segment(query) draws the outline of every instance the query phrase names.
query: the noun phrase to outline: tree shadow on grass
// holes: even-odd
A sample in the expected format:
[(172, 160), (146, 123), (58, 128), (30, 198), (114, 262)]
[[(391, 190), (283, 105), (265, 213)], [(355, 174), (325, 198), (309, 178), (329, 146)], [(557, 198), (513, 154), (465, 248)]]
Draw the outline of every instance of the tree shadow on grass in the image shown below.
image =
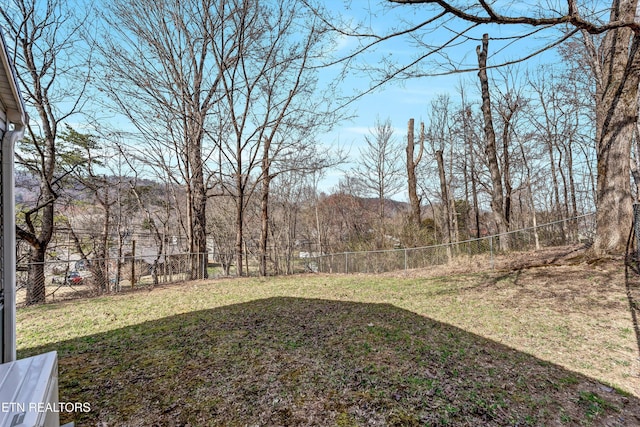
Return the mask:
[(185, 425), (195, 426), (230, 425), (316, 425), (320, 426), (383, 425), (469, 425), (640, 425), (640, 400), (599, 384), (594, 380), (468, 332), (390, 305), (279, 297), (179, 315), (120, 329), (21, 351), (21, 357), (52, 350), (59, 351), (60, 401), (91, 403), (91, 412), (60, 414), (63, 422), (74, 420), (77, 425)]
[[(636, 240), (636, 235), (640, 232), (640, 228), (636, 229), (637, 226), (635, 220), (630, 230), (626, 246), (625, 261), (625, 286), (627, 297), (638, 349), (640, 351), (640, 326), (638, 318), (640, 317), (640, 249), (638, 249), (639, 244)], [(638, 359), (640, 362), (640, 353)]]
[[(638, 319), (640, 316), (640, 264), (635, 260), (627, 256), (625, 267), (625, 286), (627, 294), (627, 298), (629, 305), (629, 309), (631, 316), (635, 334), (637, 344), (640, 351), (640, 325)], [(638, 358), (640, 361), (640, 353)]]

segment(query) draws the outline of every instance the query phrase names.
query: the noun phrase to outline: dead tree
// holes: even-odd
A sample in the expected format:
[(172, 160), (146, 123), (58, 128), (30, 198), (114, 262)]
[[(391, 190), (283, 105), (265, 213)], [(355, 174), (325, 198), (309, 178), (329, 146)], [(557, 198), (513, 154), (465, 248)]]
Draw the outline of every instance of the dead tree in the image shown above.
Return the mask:
[(478, 76), (480, 80), (482, 95), (482, 112), (484, 120), (485, 146), (485, 152), (489, 169), (492, 184), (491, 193), (491, 208), (496, 226), (500, 235), (500, 250), (508, 251), (509, 247), (508, 224), (504, 208), (505, 207), (502, 177), (497, 155), (496, 142), (496, 136), (493, 124), (489, 86), (487, 71), (487, 57), (489, 37), (488, 34), (483, 34), (482, 45), (477, 47), (477, 52), (479, 68)]
[(411, 209), (409, 217), (411, 224), (419, 227), (421, 224), (421, 199), (417, 193), (417, 183), (416, 170), (422, 158), (424, 147), (425, 138), (424, 123), (420, 123), (420, 133), (418, 141), (419, 149), (417, 156), (414, 157), (415, 144), (414, 131), (414, 119), (410, 118), (408, 123), (407, 144), (406, 150), (407, 158), (407, 168), (408, 192)]

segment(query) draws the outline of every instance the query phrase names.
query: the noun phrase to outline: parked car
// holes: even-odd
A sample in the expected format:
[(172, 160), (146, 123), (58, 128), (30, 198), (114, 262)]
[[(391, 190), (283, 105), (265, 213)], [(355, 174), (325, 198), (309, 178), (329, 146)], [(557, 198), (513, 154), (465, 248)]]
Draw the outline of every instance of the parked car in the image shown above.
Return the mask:
[(67, 276), (65, 280), (65, 283), (70, 285), (79, 284), (83, 282), (83, 277), (76, 271), (71, 271)]

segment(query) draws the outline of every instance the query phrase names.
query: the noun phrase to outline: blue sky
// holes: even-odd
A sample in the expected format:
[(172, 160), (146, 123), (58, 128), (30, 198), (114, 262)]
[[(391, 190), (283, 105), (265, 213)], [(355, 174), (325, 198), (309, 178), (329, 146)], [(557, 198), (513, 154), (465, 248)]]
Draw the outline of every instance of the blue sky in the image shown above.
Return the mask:
[[(406, 137), (406, 129), (408, 118), (415, 118), (417, 123), (427, 118), (431, 101), (439, 94), (448, 93), (455, 103), (456, 97), (456, 88), (462, 81), (467, 82), (470, 101), (478, 100), (474, 92), (477, 82), (476, 72), (437, 77), (424, 77), (388, 83), (380, 89), (363, 97), (350, 105), (354, 118), (341, 124), (328, 134), (319, 136), (319, 141), (329, 146), (340, 146), (350, 150), (352, 157), (359, 156), (358, 148), (362, 146), (365, 137), (378, 119), (385, 120), (389, 118), (395, 129), (395, 138), (402, 142)], [(401, 22), (401, 18), (423, 20), (431, 15), (428, 5), (399, 6), (392, 10), (387, 9), (390, 4), (384, 0), (325, 0), (325, 4), (337, 16), (354, 23), (360, 22), (370, 26), (377, 35), (385, 34)], [(470, 34), (477, 40), (470, 40), (449, 50), (452, 59), (465, 68), (473, 68), (477, 63), (475, 48), (482, 33), (487, 32), (493, 37), (504, 38), (522, 32), (522, 28), (501, 26), (475, 28)], [(358, 62), (377, 64), (381, 58), (387, 57), (396, 64), (407, 64), (416, 53), (416, 49), (407, 38), (396, 38), (380, 43), (377, 48), (358, 58)], [(539, 34), (523, 43), (509, 45), (502, 50), (498, 41), (491, 41), (489, 63), (516, 58), (524, 52), (535, 51), (537, 47), (551, 40)], [(453, 31), (460, 31), (468, 25), (463, 23), (447, 23), (429, 34), (429, 42), (435, 46), (449, 39)], [(365, 90), (372, 82), (367, 76), (352, 74), (341, 84), (342, 92), (346, 95)], [(334, 52), (337, 57), (347, 54), (357, 47), (357, 39), (342, 36)], [(329, 191), (343, 175), (340, 170), (329, 171), (322, 187)], [(553, 54), (544, 54), (530, 60), (521, 68), (553, 61)], [(517, 12), (527, 13), (527, 2), (517, 2), (523, 10)], [(438, 72), (444, 69), (428, 68), (426, 70)], [(339, 70), (337, 65), (329, 73)], [(512, 13), (514, 3), (509, 3)]]
[[(454, 102), (457, 98), (457, 88), (463, 83), (467, 88), (468, 100), (477, 101), (477, 73), (473, 71), (436, 77), (423, 77), (389, 82), (373, 93), (364, 96), (349, 106), (356, 117), (343, 123), (332, 132), (319, 138), (322, 143), (334, 146), (338, 145), (350, 149), (351, 157), (357, 157), (364, 140), (378, 117), (382, 120), (391, 119), (396, 140), (404, 141), (408, 119), (413, 118), (418, 122), (426, 120), (431, 102), (438, 94), (448, 93)], [(532, 28), (493, 25), (475, 28), (467, 33), (471, 38), (447, 51), (448, 58), (461, 68), (472, 68), (477, 66), (476, 48), (483, 33), (489, 33), (492, 38), (505, 40), (492, 40), (489, 45), (489, 65), (520, 58), (555, 40), (559, 34), (554, 30), (542, 31), (523, 41), (516, 41), (508, 39)], [(363, 22), (371, 26), (378, 35), (385, 34), (404, 17), (422, 21), (430, 15), (426, 5), (406, 6), (397, 7), (393, 10), (382, 9), (386, 3), (375, 0), (358, 0), (351, 3), (347, 9), (341, 1), (330, 3), (334, 13), (354, 22)], [(380, 43), (377, 48), (361, 56), (358, 61), (376, 64), (385, 57), (395, 64), (408, 64), (415, 56), (417, 49), (408, 37), (391, 39)], [(451, 39), (453, 31), (460, 31), (468, 27), (467, 23), (449, 22), (429, 33), (427, 40), (433, 46)], [(366, 76), (353, 74), (342, 83), (343, 95), (364, 90), (372, 83)], [(522, 70), (542, 64), (557, 62), (554, 51), (550, 51), (536, 56), (519, 65)], [(356, 38), (343, 37), (335, 54), (341, 56), (353, 51), (358, 46)], [(338, 170), (332, 170), (321, 185), (328, 190), (338, 182), (344, 173)], [(430, 73), (440, 73), (451, 67), (439, 67), (431, 61), (424, 71)], [(527, 13), (524, 6), (520, 13)], [(349, 169), (350, 165), (345, 165), (342, 169)]]

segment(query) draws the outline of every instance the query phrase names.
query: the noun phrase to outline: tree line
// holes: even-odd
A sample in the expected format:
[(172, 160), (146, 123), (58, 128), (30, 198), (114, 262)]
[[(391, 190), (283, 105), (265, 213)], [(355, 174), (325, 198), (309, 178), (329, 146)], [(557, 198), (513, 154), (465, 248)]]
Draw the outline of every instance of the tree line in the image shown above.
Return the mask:
[[(206, 254), (208, 238), (227, 255), (223, 263), (243, 276), (247, 265), (247, 241), (252, 243), (260, 274), (268, 274), (276, 252), (288, 258), (305, 245), (314, 252), (417, 246), (435, 242), (451, 242), (492, 232), (501, 233), (545, 219), (566, 219), (597, 207), (596, 252), (619, 252), (625, 243), (631, 219), (631, 147), (635, 137), (637, 106), (636, 46), (638, 30), (632, 1), (615, 2), (604, 14), (587, 14), (587, 6), (570, 1), (555, 11), (514, 17), (483, 2), (461, 9), (453, 3), (420, 1), (382, 3), (401, 11), (415, 8), (418, 21), (380, 35), (346, 23), (322, 4), (308, 1), (116, 0), (71, 8), (61, 0), (15, 0), (1, 10), (3, 27), (13, 41), (14, 63), (31, 116), (26, 138), (18, 146), (16, 163), (39, 181), (31, 199), (19, 205), (17, 236), (28, 244), (29, 270), (28, 304), (45, 301), (45, 264), (58, 229), (62, 229), (84, 259), (106, 259), (113, 239), (122, 240), (133, 227), (143, 227), (155, 237), (159, 255), (170, 233), (186, 236), (185, 252)], [(367, 67), (374, 89), (394, 79), (429, 79), (421, 66), (447, 45), (431, 46), (421, 38), (444, 19), (481, 24), (500, 23), (554, 29), (562, 65), (524, 72), (517, 66), (491, 63), (489, 34), (474, 40), (477, 78), (421, 107), (428, 114), (425, 124), (408, 117), (404, 135), (389, 120), (378, 119), (344, 178), (332, 190), (318, 188), (326, 171), (346, 163), (346, 153), (320, 145), (318, 138), (349, 116), (349, 99), (343, 99), (340, 82), (361, 56), (386, 40), (410, 34), (420, 59), (406, 65), (386, 60)], [(342, 36), (363, 40), (351, 54), (337, 53)], [(207, 258), (190, 258), (192, 275), (202, 271)], [(405, 191), (410, 202), (403, 209), (389, 199)], [(321, 73), (342, 67), (328, 83)], [(104, 267), (92, 262), (94, 277), (104, 273)], [(92, 229), (85, 239), (73, 230)], [(499, 241), (503, 250), (509, 248), (507, 235)], [(143, 179), (163, 183), (148, 187)], [(275, 269), (288, 272), (287, 262)]]

